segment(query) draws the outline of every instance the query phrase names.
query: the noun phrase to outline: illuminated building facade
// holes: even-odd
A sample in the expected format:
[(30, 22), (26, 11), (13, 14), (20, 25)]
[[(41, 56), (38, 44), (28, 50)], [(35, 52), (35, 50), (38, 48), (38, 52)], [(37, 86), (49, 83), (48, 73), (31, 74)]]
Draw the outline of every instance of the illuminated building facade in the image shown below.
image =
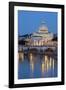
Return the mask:
[(29, 41), (28, 45), (36, 46), (40, 46), (44, 45), (49, 42), (51, 42), (51, 41), (53, 38), (53, 33), (48, 32), (48, 28), (43, 22), (39, 28), (38, 32), (33, 33), (30, 40)]

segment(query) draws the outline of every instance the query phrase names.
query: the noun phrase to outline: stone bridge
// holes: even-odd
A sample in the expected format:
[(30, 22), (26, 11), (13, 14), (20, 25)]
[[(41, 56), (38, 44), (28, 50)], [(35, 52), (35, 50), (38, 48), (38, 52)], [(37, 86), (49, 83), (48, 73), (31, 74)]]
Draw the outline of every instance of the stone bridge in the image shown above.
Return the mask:
[(28, 50), (35, 49), (39, 51), (39, 50), (43, 50), (44, 51), (49, 48), (53, 50), (56, 50), (58, 48), (55, 46), (19, 46), (19, 50), (17, 51), (20, 51), (25, 50), (23, 51)]

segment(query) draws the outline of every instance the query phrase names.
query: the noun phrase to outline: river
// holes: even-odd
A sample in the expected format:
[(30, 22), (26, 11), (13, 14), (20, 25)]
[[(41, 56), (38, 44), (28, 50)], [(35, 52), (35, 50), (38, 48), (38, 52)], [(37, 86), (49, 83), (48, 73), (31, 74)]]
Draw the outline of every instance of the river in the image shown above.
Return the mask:
[(53, 77), (57, 77), (57, 69), (58, 71), (57, 62), (57, 56), (53, 55), (48, 55), (44, 54), (43, 56), (43, 54), (39, 54), (29, 53), (29, 55), (24, 55), (24, 52), (21, 52), (19, 53), (20, 57), (18, 61), (19, 62), (18, 65), (18, 79), (22, 79), (37, 78), (46, 78)]

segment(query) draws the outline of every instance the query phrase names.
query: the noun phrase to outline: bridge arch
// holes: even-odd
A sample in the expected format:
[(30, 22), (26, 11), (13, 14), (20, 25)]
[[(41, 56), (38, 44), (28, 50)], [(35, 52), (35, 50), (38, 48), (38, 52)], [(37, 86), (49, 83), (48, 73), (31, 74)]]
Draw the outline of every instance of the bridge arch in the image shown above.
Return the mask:
[(53, 50), (50, 46), (49, 48), (45, 49), (44, 53), (45, 51), (45, 54), (53, 54), (54, 52), (54, 48)]

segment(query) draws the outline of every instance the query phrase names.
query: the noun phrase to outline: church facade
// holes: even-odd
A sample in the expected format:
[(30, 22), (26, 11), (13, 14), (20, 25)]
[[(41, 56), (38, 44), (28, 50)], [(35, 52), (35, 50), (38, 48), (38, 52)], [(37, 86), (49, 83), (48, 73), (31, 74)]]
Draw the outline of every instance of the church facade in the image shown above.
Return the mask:
[(46, 44), (51, 42), (53, 38), (53, 33), (49, 32), (48, 33), (48, 28), (43, 22), (42, 24), (39, 28), (38, 32), (34, 32), (31, 37), (28, 41), (27, 45), (38, 46), (42, 46)]

